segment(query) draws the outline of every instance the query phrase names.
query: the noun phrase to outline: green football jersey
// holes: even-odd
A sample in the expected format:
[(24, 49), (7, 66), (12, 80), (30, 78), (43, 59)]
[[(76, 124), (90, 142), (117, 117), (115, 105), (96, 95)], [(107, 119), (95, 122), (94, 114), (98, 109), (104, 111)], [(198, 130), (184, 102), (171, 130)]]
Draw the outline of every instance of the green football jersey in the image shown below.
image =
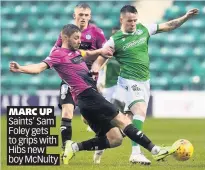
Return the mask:
[(120, 66), (118, 62), (119, 61), (116, 61), (115, 57), (112, 57), (107, 63), (104, 68), (105, 80), (105, 88), (107, 88), (111, 87), (118, 84), (117, 83), (117, 82), (120, 71)]
[(115, 33), (110, 39), (107, 43), (108, 45), (113, 47), (115, 50), (114, 55), (116, 59), (120, 64), (120, 76), (124, 78), (139, 81), (145, 81), (149, 79), (150, 78), (149, 69), (149, 64), (148, 45), (148, 41), (151, 35), (155, 34), (157, 30), (157, 24), (152, 24), (148, 26), (145, 26), (139, 23), (138, 25), (137, 23), (136, 31), (133, 33), (123, 33), (121, 30)]

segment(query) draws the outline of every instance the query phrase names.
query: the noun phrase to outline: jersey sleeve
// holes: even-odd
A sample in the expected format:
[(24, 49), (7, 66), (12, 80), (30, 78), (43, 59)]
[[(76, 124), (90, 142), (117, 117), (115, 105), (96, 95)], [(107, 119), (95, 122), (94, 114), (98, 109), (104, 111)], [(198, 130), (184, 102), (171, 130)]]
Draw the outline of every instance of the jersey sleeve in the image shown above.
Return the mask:
[(45, 62), (48, 66), (48, 67), (52, 69), (53, 68), (58, 64), (60, 63), (60, 56), (56, 51), (52, 52), (51, 53), (51, 54), (42, 61)]
[(158, 24), (150, 24), (148, 25), (144, 25), (147, 29), (149, 33), (150, 36), (156, 34), (158, 29)]
[(105, 43), (103, 47), (109, 46), (113, 48), (114, 50), (115, 48), (115, 46), (114, 41), (112, 37), (110, 37), (110, 39)]
[(106, 42), (107, 41), (105, 37), (104, 32), (100, 29), (98, 28), (96, 31), (96, 45), (97, 49), (104, 47), (103, 46)]

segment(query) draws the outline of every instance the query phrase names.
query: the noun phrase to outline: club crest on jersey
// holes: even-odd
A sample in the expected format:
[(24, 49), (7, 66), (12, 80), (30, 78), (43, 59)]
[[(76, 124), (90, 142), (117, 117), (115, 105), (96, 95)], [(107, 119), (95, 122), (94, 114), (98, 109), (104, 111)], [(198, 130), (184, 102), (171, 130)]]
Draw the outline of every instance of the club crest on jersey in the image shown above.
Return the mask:
[(144, 32), (143, 31), (139, 29), (137, 29), (135, 34), (140, 35)]
[(86, 37), (87, 40), (90, 40), (91, 39), (91, 35), (89, 34), (87, 34)]

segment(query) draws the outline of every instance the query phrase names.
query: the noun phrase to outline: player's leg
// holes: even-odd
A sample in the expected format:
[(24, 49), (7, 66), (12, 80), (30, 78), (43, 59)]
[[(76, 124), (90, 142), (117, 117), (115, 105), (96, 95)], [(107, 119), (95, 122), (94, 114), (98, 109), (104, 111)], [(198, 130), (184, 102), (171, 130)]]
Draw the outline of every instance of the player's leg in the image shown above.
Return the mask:
[[(135, 103), (130, 109), (133, 115), (132, 118), (132, 122), (135, 127), (140, 130), (144, 129), (143, 128), (143, 124), (145, 120), (146, 116), (146, 113), (147, 107), (145, 102), (137, 102), (139, 103)], [(132, 141), (132, 152), (130, 156), (129, 161), (133, 163), (138, 163), (147, 165), (151, 164), (151, 161), (147, 159), (141, 151), (139, 144), (136, 143)]]
[[(122, 132), (118, 129), (120, 128), (115, 127), (109, 123), (110, 124), (106, 124), (108, 125), (102, 127), (98, 126), (93, 130), (97, 132), (96, 135), (96, 137), (106, 136), (109, 142), (110, 146), (110, 148), (116, 147), (120, 145), (121, 145), (123, 138)], [(100, 164), (102, 155), (104, 151), (105, 150), (96, 150), (94, 154), (93, 159), (94, 164)]]
[[(121, 145), (122, 141), (123, 138), (121, 133), (117, 127), (114, 127), (110, 124), (104, 124), (104, 126), (100, 125), (97, 123), (95, 124), (89, 124), (93, 129), (96, 133), (96, 137), (85, 141), (80, 142), (76, 143), (78, 142), (67, 141), (66, 144), (65, 151), (64, 164), (68, 164), (69, 160), (75, 155), (75, 152), (84, 151), (84, 150), (89, 151), (99, 151), (97, 152), (101, 154), (99, 155), (95, 154), (93, 159), (95, 164), (100, 164), (101, 159), (94, 158), (100, 156), (100, 157), (103, 155), (99, 152), (105, 152), (103, 151), (107, 148), (113, 148), (118, 146)], [(110, 127), (111, 129), (105, 134), (104, 134), (109, 128)]]
[[(116, 85), (114, 86), (113, 86), (109, 88), (105, 88), (102, 90), (102, 94), (105, 98), (106, 100), (110, 102), (117, 108), (122, 112), (124, 112), (125, 103), (123, 102), (125, 95), (124, 89), (121, 87)], [(98, 150), (100, 151), (95, 151), (93, 158), (94, 163), (100, 164), (99, 163), (103, 153), (103, 150)], [(119, 132), (122, 134), (123, 138), (124, 136), (124, 135), (122, 131)]]
[[(129, 108), (132, 113), (133, 113), (133, 117), (132, 122), (135, 126), (137, 128), (140, 130), (144, 129), (143, 128), (143, 125), (146, 118), (147, 110), (150, 94), (150, 88), (149, 79), (148, 81), (142, 82), (135, 82), (133, 83), (137, 86), (136, 87), (135, 89), (132, 89), (131, 93), (133, 94), (135, 99), (136, 99), (132, 106), (130, 103), (131, 107)], [(132, 141), (132, 152), (129, 161), (133, 163), (138, 163), (147, 165), (151, 164), (151, 161), (146, 158), (142, 153), (138, 144)], [(133, 87), (133, 84), (132, 85)], [(137, 91), (134, 91), (135, 90)]]
[[(105, 98), (96, 91), (91, 89), (89, 89), (81, 95), (78, 99), (78, 105), (84, 118), (85, 118), (95, 133), (96, 133), (97, 137), (90, 140), (79, 143), (79, 150), (100, 150), (106, 148), (113, 147), (117, 146), (117, 145), (121, 144), (122, 136), (118, 128), (114, 128), (114, 130), (112, 130), (105, 136), (108, 131), (114, 127), (110, 125), (110, 120), (117, 114), (117, 110), (112, 104), (105, 100)], [(70, 154), (66, 156), (65, 161), (69, 160)], [(118, 131), (115, 133), (113, 132)], [(107, 117), (104, 116), (107, 115)]]
[(62, 81), (60, 91), (59, 104), (59, 108), (62, 109), (61, 112), (61, 128), (60, 126), (61, 131), (62, 145), (63, 150), (64, 150), (65, 144), (67, 140), (71, 140), (72, 136), (72, 122), (74, 107), (75, 107), (73, 99), (69, 89), (68, 85), (63, 82)]
[(178, 148), (178, 146), (177, 146), (171, 147), (173, 146), (165, 147), (160, 147), (152, 143), (150, 139), (141, 131), (140, 131), (136, 128), (134, 126), (131, 122), (130, 118), (127, 116), (121, 113), (119, 113), (111, 122), (112, 124), (117, 126), (121, 129), (123, 130), (124, 134), (132, 140), (139, 144), (152, 153), (154, 159), (158, 161), (174, 153)]
[[(142, 146), (149, 151), (150, 151), (154, 158), (154, 159), (159, 160), (163, 159), (169, 155), (173, 154), (177, 149), (177, 147), (160, 147), (152, 143), (148, 137), (140, 131), (134, 127), (134, 126), (131, 121), (128, 117), (121, 113), (117, 114), (111, 122), (113, 125), (117, 125), (119, 127), (118, 128), (114, 128), (109, 131), (109, 132), (114, 131), (115, 133), (117, 129), (120, 135), (119, 128), (121, 128), (126, 135), (132, 140), (138, 143)], [(100, 150), (108, 148), (113, 148), (118, 146), (121, 145), (122, 140), (122, 136), (118, 138), (117, 139), (116, 134), (110, 134), (110, 136), (104, 136), (95, 138), (85, 141), (77, 143), (71, 141), (67, 141), (65, 150), (66, 158), (64, 162), (66, 164), (68, 164), (70, 160), (75, 154), (76, 152), (85, 150), (89, 151), (96, 150), (100, 149)], [(93, 123), (97, 126), (99, 124)], [(105, 127), (107, 126), (102, 126)]]
[[(77, 149), (77, 151), (85, 150), (90, 151), (96, 150), (100, 150), (108, 148), (113, 148), (121, 145), (122, 143), (123, 138), (121, 133), (119, 129), (119, 128), (111, 126), (112, 125), (108, 123), (108, 125), (106, 122), (106, 126), (99, 125), (95, 124), (95, 129), (92, 129), (96, 131), (98, 135), (94, 138), (82, 142), (76, 143), (77, 145), (76, 147), (74, 143), (73, 148), (76, 149)], [(108, 131), (106, 134), (105, 132), (108, 130)], [(111, 127), (111, 129), (107, 128), (110, 127)], [(98, 134), (101, 133), (101, 135)]]
[[(133, 118), (132, 121), (133, 125), (139, 130), (141, 131), (143, 127), (143, 124), (145, 120), (146, 117), (147, 103), (144, 101), (147, 100), (145, 93), (146, 94), (144, 86), (145, 85), (141, 82), (139, 82), (132, 80), (125, 79), (121, 77), (119, 77), (119, 84), (123, 87), (124, 85), (127, 89), (126, 93), (126, 97), (125, 104), (126, 102), (125, 111), (131, 111), (133, 115), (132, 118)], [(132, 152), (130, 156), (129, 161), (133, 163), (137, 163), (149, 165), (152, 162), (146, 158), (142, 153), (140, 147), (140, 145), (132, 141)]]
[(62, 112), (61, 125), (60, 129), (61, 129), (62, 147), (63, 148), (65, 147), (65, 143), (67, 140), (71, 140), (72, 136), (72, 120), (73, 116), (74, 106), (73, 104), (62, 104)]
[[(101, 89), (101, 93), (106, 100), (112, 103), (111, 100), (112, 100), (113, 92), (115, 91), (116, 87), (117, 86), (111, 86), (113, 87), (105, 88)], [(95, 150), (93, 157), (93, 161), (95, 164), (99, 164), (101, 161), (102, 154), (104, 153), (104, 150), (97, 150), (96, 152)], [(89, 125), (88, 127), (90, 127)]]
[[(101, 133), (106, 133), (110, 130), (108, 125), (116, 126), (123, 130), (124, 134), (128, 136), (132, 140), (141, 145), (149, 151), (154, 155), (156, 160), (160, 160), (176, 151), (177, 148), (171, 148), (160, 147), (153, 144), (148, 137), (136, 128), (134, 126), (129, 118), (123, 114), (117, 111), (116, 107), (104, 99), (97, 91), (90, 88), (81, 93), (78, 98), (78, 105), (83, 115), (88, 122), (96, 133), (100, 132)], [(121, 144), (122, 136), (118, 138), (116, 137), (117, 135), (109, 136), (103, 136), (91, 139), (83, 142), (77, 143), (71, 141), (67, 141), (66, 144), (64, 162), (68, 163), (70, 159), (74, 156), (74, 153), (83, 150), (100, 150), (108, 148), (113, 147), (119, 146)]]

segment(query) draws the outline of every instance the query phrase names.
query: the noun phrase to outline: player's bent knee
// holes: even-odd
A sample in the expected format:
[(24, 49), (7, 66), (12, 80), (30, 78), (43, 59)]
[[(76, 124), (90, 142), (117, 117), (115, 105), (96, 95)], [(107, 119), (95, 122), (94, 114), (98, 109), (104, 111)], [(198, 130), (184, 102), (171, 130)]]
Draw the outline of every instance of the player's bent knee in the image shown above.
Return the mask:
[(110, 143), (110, 146), (111, 148), (120, 146), (122, 143), (123, 139), (122, 135), (118, 136), (114, 137), (116, 138), (108, 139)]
[(146, 103), (142, 102), (143, 103), (136, 103), (136, 104), (132, 106), (131, 111), (133, 114), (134, 115), (139, 115), (143, 117), (146, 117), (147, 108)]
[(140, 111), (133, 113), (133, 118), (135, 115), (139, 116), (147, 118), (146, 117), (146, 111), (140, 110)]
[(111, 148), (119, 146), (122, 144), (123, 137), (120, 131), (117, 127), (113, 128), (106, 134), (108, 141), (109, 139), (110, 146)]

